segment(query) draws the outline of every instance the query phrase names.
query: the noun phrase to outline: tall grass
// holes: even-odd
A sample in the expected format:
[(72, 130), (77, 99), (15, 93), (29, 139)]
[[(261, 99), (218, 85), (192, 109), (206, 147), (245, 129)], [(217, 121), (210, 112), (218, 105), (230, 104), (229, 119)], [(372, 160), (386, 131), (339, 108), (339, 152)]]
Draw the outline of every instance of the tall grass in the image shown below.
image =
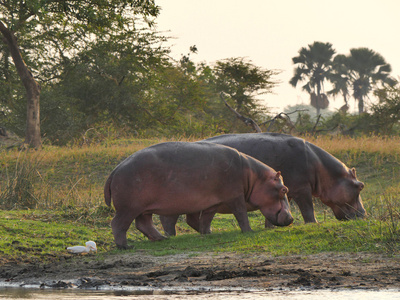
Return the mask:
[(0, 208), (8, 210), (15, 209), (23, 209), (36, 207), (39, 201), (38, 195), (36, 193), (34, 186), (38, 161), (28, 158), (25, 153), (21, 152), (17, 158), (13, 172), (10, 172), (6, 164), (4, 169), (5, 173), (5, 177), (3, 183), (3, 187), (0, 194)]
[(2, 151), (0, 158), (0, 163), (2, 167), (0, 171), (0, 208), (5, 209), (32, 208), (54, 209), (67, 206), (88, 207), (102, 203), (102, 189), (107, 176), (119, 162), (133, 153), (159, 141), (153, 140), (136, 140), (132, 141), (121, 141), (117, 144), (108, 143), (89, 147), (48, 147), (40, 151), (20, 150)]

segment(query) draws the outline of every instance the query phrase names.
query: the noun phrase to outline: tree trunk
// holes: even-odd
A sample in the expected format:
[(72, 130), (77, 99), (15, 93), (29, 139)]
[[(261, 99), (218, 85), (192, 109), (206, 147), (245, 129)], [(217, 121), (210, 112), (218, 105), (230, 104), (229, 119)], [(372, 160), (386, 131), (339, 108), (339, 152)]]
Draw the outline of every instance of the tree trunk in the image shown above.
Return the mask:
[(360, 97), (358, 100), (359, 115), (363, 114), (364, 112), (364, 104), (363, 97)]
[(319, 84), (317, 86), (317, 99), (316, 104), (317, 102), (316, 106), (317, 116), (321, 115), (320, 114), (320, 107), (321, 91), (320, 92), (321, 88)]
[(0, 21), (0, 31), (3, 36), (3, 40), (7, 45), (10, 51), (14, 63), (20, 78), (21, 79), (27, 93), (27, 112), (26, 131), (25, 142), (36, 149), (41, 147), (40, 120), (40, 108), (39, 104), (40, 96), (40, 87), (32, 75), (25, 63), (20, 52), (16, 38), (12, 31), (10, 30)]

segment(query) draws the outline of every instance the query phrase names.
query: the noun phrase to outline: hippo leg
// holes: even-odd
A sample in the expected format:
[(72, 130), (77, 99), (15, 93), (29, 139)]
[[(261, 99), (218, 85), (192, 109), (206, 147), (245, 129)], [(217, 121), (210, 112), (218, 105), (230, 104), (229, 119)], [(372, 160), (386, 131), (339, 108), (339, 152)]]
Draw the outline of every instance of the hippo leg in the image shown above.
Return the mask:
[(157, 241), (162, 240), (167, 238), (161, 234), (154, 226), (152, 218), (152, 214), (140, 214), (135, 220), (136, 228), (152, 241)]
[(118, 248), (123, 249), (128, 249), (126, 235), (126, 233), (134, 219), (134, 215), (128, 212), (124, 213), (123, 213), (117, 211), (111, 223), (113, 235), (114, 235), (115, 242)]
[(176, 236), (176, 230), (175, 226), (179, 217), (179, 215), (174, 215), (164, 216), (160, 215), (159, 218), (165, 233), (168, 236)]
[[(200, 232), (200, 213), (195, 213), (191, 214), (187, 214), (186, 217), (186, 221), (188, 225), (198, 232)], [(207, 233), (211, 233), (211, 231), (209, 232), (204, 232)]]
[(265, 220), (265, 228), (274, 228), (274, 226), (266, 217)]
[(296, 203), (298, 206), (303, 217), (305, 223), (317, 223), (315, 216), (312, 197), (311, 191), (306, 191), (304, 192), (296, 193), (296, 197), (293, 197), (293, 199)]
[(216, 209), (212, 209), (214, 210), (209, 210), (203, 211), (199, 214), (197, 214), (199, 217), (198, 222), (199, 220), (199, 230), (200, 234), (210, 234), (211, 232), (211, 224), (212, 220), (216, 213)]
[(242, 232), (247, 232), (252, 231), (249, 221), (248, 217), (246, 204), (244, 198), (241, 197), (237, 199), (228, 203), (227, 204), (231, 210), (238, 222), (240, 228), (241, 228)]

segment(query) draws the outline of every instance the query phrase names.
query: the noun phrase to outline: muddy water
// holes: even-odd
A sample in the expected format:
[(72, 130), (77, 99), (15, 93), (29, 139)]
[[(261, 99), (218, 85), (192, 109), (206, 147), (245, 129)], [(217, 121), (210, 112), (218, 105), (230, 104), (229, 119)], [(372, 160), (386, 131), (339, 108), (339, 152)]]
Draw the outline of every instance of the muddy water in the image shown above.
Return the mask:
[(114, 291), (106, 290), (75, 290), (71, 289), (61, 290), (47, 289), (11, 288), (0, 288), (0, 299), (42, 299), (46, 300), (69, 299), (107, 300), (136, 299), (160, 300), (163, 299), (173, 300), (182, 299), (235, 299), (255, 299), (269, 299), (276, 300), (280, 299), (303, 300), (317, 300), (325, 298), (332, 300), (343, 300), (350, 299), (354, 300), (377, 299), (400, 299), (400, 290), (298, 290), (294, 291), (284, 290), (275, 290), (271, 291), (259, 290), (239, 290), (230, 291), (227, 289), (210, 289), (204, 288), (196, 290), (180, 289), (149, 289), (127, 290)]

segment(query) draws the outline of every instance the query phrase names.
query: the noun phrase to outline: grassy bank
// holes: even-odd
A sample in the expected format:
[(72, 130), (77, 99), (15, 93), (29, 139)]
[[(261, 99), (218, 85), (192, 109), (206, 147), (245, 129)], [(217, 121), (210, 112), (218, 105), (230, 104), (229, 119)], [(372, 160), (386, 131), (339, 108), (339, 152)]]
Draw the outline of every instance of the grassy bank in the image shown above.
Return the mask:
[[(108, 175), (119, 162), (134, 152), (161, 140), (119, 140), (106, 142), (94, 146), (66, 148), (46, 147), (38, 152), (23, 152), (16, 150), (2, 151), (0, 157), (0, 205), (3, 209), (0, 213), (0, 262), (43, 260), (67, 256), (65, 249), (69, 245), (83, 244), (88, 240), (95, 240), (98, 245), (100, 256), (115, 251), (110, 225), (113, 214), (112, 210), (105, 206), (103, 198), (103, 185)], [(191, 251), (226, 251), (249, 252), (260, 251), (278, 255), (321, 252), (326, 251), (369, 251), (394, 253), (399, 250), (400, 228), (400, 205), (399, 201), (400, 179), (400, 138), (361, 138), (356, 140), (348, 138), (308, 139), (337, 157), (350, 167), (356, 167), (358, 176), (367, 186), (361, 194), (369, 216), (366, 220), (339, 222), (333, 216), (331, 210), (316, 200), (315, 207), (319, 224), (304, 225), (299, 211), (293, 203), (292, 210), (296, 222), (291, 227), (268, 230), (263, 229), (264, 219), (258, 212), (249, 214), (254, 233), (242, 234), (234, 218), (229, 215), (217, 215), (212, 224), (213, 235), (201, 236), (192, 230), (181, 220), (178, 225), (178, 236), (161, 242), (154, 243), (150, 242), (132, 226), (128, 236), (130, 243), (136, 245), (134, 251), (140, 248), (157, 255)], [(157, 217), (155, 221), (159, 227)]]

